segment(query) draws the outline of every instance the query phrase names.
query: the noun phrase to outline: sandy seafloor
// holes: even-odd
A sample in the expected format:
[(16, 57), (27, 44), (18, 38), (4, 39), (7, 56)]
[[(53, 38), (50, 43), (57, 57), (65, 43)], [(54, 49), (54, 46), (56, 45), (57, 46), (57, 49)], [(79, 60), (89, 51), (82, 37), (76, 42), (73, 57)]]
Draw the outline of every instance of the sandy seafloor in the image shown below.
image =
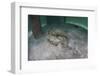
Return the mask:
[[(66, 26), (60, 27), (61, 26), (54, 28), (56, 29), (60, 29), (64, 31), (67, 35), (68, 39), (68, 46), (64, 48), (60, 47), (62, 46), (60, 45), (55, 46), (49, 43), (47, 39), (47, 33), (45, 32), (40, 38), (36, 39), (33, 37), (35, 36), (33, 36), (31, 31), (29, 32), (28, 33), (29, 37), (28, 35), (28, 60), (49, 60), (64, 59), (73, 59), (88, 58), (88, 42), (87, 44), (88, 40), (87, 41), (88, 37), (88, 33), (87, 30), (86, 30), (82, 28), (73, 26), (74, 25), (68, 25), (70, 26)], [(50, 27), (46, 27), (46, 29), (45, 31), (51, 30), (49, 28), (53, 27), (52, 26)]]

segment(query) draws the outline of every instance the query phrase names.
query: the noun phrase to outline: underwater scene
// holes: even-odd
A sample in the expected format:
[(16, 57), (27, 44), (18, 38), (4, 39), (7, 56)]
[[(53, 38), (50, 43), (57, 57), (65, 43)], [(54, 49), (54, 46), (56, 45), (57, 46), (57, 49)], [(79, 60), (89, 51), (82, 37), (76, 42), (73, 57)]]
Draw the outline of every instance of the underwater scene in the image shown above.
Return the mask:
[(88, 17), (84, 17), (68, 16), (52, 16), (36, 15), (28, 15), (28, 61), (43, 60), (50, 60), (67, 59), (81, 59), (88, 58)]

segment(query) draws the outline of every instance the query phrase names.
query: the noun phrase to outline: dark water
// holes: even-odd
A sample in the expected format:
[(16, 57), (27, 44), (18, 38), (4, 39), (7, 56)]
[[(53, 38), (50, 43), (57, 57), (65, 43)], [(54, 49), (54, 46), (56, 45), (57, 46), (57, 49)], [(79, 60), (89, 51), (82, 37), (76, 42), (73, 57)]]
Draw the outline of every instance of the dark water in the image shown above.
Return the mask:
[[(88, 38), (87, 30), (84, 29), (70, 24), (66, 25), (63, 25), (63, 28), (62, 25), (50, 25), (43, 28), (43, 32), (44, 32), (40, 37), (36, 39), (32, 34), (31, 30), (28, 35), (29, 35), (28, 40), (28, 60), (48, 60), (63, 59), (72, 59), (87, 58), (88, 56), (88, 49), (87, 38), (88, 40), (87, 36)], [(58, 44), (56, 45), (49, 42), (48, 39), (49, 35), (48, 37), (48, 31), (52, 31), (52, 32), (54, 31), (55, 33), (55, 30), (60, 30), (62, 33), (63, 31), (65, 36), (66, 34), (67, 39), (63, 40), (64, 41), (60, 43), (58, 40)], [(55, 37), (51, 37), (50, 39), (57, 43), (57, 39)], [(64, 47), (62, 47), (62, 44), (66, 46)]]

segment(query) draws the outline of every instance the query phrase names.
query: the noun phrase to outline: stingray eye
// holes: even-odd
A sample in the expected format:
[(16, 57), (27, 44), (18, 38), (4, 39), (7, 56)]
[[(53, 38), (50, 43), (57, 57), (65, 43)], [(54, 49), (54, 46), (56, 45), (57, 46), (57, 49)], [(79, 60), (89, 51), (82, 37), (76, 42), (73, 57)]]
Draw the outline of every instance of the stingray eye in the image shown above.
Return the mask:
[(60, 40), (62, 40), (62, 37), (60, 36), (56, 37)]

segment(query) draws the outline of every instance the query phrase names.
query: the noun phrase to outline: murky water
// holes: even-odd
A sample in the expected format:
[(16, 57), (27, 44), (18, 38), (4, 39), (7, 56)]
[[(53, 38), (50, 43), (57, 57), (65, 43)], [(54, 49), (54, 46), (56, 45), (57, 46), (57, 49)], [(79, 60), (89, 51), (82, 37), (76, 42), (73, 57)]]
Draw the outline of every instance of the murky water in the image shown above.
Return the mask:
[[(87, 48), (88, 50), (87, 38), (88, 40), (87, 35), (87, 30), (86, 30), (82, 28), (77, 27), (69, 24), (68, 26), (64, 26), (62, 27), (60, 26), (55, 28), (54, 26), (48, 27), (45, 28), (45, 33), (40, 37), (36, 39), (32, 34), (31, 30), (28, 35), (29, 35), (28, 42), (28, 60), (48, 60), (63, 59), (71, 59), (86, 58), (88, 57), (88, 52)], [(62, 35), (58, 35), (57, 33), (58, 32), (54, 30), (59, 30), (61, 34), (64, 33), (62, 37)], [(52, 31), (54, 35), (50, 36), (52, 35), (48, 34), (48, 31)]]

